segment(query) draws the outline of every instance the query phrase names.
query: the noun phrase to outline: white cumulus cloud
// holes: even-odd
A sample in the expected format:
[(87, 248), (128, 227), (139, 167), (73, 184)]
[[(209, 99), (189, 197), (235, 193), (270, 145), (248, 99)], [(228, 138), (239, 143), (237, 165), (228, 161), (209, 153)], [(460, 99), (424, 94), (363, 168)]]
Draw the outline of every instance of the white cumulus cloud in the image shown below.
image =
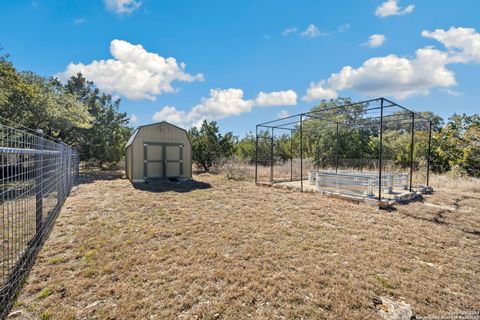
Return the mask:
[(382, 46), (386, 40), (386, 39), (385, 35), (381, 34), (374, 34), (370, 36), (368, 41), (365, 44), (371, 48), (378, 47)]
[(296, 101), (296, 94), (293, 90), (281, 91), (266, 93), (260, 92), (256, 100), (245, 99), (243, 90), (234, 88), (228, 89), (211, 89), (209, 98), (203, 98), (200, 103), (194, 106), (191, 110), (187, 111), (179, 110), (173, 106), (166, 106), (152, 116), (155, 121), (167, 121), (180, 126), (187, 128), (194, 126), (200, 126), (204, 119), (210, 121), (219, 120), (230, 116), (234, 116), (251, 111), (254, 106), (289, 105)]
[(94, 60), (90, 64), (74, 63), (70, 63), (67, 67), (65, 71), (57, 75), (59, 79), (64, 81), (73, 75), (81, 73), (88, 79), (95, 82), (98, 88), (107, 93), (122, 95), (129, 99), (144, 99), (155, 100), (156, 96), (166, 92), (169, 93), (176, 91), (172, 86), (172, 81), (177, 81), (190, 82), (203, 80), (203, 74), (191, 75), (185, 72), (186, 65), (183, 63), (177, 63), (176, 59), (171, 57), (165, 58), (155, 53), (148, 52), (140, 45), (134, 45), (126, 41), (120, 40), (113, 40), (110, 45), (110, 51), (113, 59), (103, 60)]
[(325, 100), (338, 98), (338, 96), (337, 92), (333, 89), (325, 87), (325, 80), (322, 80), (317, 83), (312, 82), (307, 90), (306, 95), (301, 99), (305, 101), (320, 100), (325, 99)]
[(138, 0), (104, 0), (105, 5), (108, 10), (120, 15), (125, 14), (130, 14), (141, 6), (142, 2)]
[(452, 27), (448, 30), (438, 29), (432, 32), (428, 31), (423, 31), (421, 36), (434, 39), (440, 42), (449, 50), (449, 54), (455, 62), (464, 62), (462, 63), (473, 62), (480, 63), (480, 34), (473, 28)]
[(195, 106), (188, 112), (178, 110), (172, 106), (166, 106), (161, 111), (154, 113), (153, 120), (160, 121), (164, 120), (184, 127), (199, 126), (204, 119), (208, 119), (209, 121), (222, 119), (228, 116), (238, 115), (245, 112), (250, 112), (254, 104), (254, 100), (245, 100), (243, 97), (243, 90), (231, 88), (222, 90), (218, 89), (214, 89), (210, 90), (210, 97), (202, 99), (201, 103), (200, 103)]
[(415, 5), (409, 5), (404, 8), (400, 8), (398, 4), (399, 0), (387, 0), (387, 1), (383, 3), (378, 7), (377, 8), (375, 12), (375, 15), (380, 17), (382, 18), (395, 15), (402, 15), (410, 13), (414, 11)]
[(452, 63), (480, 63), (480, 35), (474, 28), (463, 28), (453, 27), (448, 30), (438, 29), (434, 31), (423, 31), (422, 36), (436, 40), (442, 43), (448, 51), (442, 51), (429, 46), (417, 50), (413, 58), (402, 57), (392, 54), (386, 56), (370, 58), (357, 68), (346, 66), (336, 73), (331, 74), (329, 78), (316, 83), (312, 83), (303, 98), (305, 100), (323, 99), (336, 96), (340, 90), (354, 90), (368, 96), (392, 96), (398, 99), (402, 99), (417, 95), (427, 95), (433, 88), (439, 88), (451, 95), (459, 95), (459, 93), (450, 89), (457, 84), (454, 72), (446, 67)]
[(295, 91), (291, 90), (285, 91), (275, 91), (268, 93), (260, 92), (255, 100), (255, 104), (258, 106), (281, 106), (279, 105), (288, 106), (292, 106), (297, 104), (297, 95)]
[(336, 97), (338, 91), (347, 90), (354, 90), (369, 96), (392, 96), (398, 99), (402, 99), (416, 95), (425, 95), (429, 93), (430, 89), (437, 87), (447, 88), (456, 84), (455, 76), (453, 72), (445, 67), (448, 62), (448, 54), (430, 47), (427, 47), (416, 51), (416, 57), (412, 59), (397, 56), (392, 54), (384, 57), (376, 57), (366, 60), (360, 67), (356, 68), (349, 66), (343, 67), (338, 73), (334, 73), (326, 80), (310, 86), (305, 97), (307, 100), (332, 98)]
[(181, 110), (177, 110), (174, 106), (164, 106), (160, 111), (156, 112), (152, 117), (154, 121), (166, 121), (171, 123), (185, 128), (189, 128), (192, 126), (191, 121), (189, 116), (186, 112)]
[(416, 51), (416, 57), (412, 59), (397, 56), (392, 54), (384, 57), (377, 57), (366, 60), (361, 67), (355, 69), (349, 66), (344, 67), (340, 72), (332, 74), (327, 81), (329, 87), (337, 91), (349, 89), (353, 89), (369, 96), (377, 96), (388, 95), (399, 99), (403, 99), (415, 95), (424, 95), (428, 94), (430, 89), (436, 87), (448, 87), (456, 84), (455, 77), (453, 72), (445, 68), (448, 58), (446, 53), (430, 47), (427, 47)]

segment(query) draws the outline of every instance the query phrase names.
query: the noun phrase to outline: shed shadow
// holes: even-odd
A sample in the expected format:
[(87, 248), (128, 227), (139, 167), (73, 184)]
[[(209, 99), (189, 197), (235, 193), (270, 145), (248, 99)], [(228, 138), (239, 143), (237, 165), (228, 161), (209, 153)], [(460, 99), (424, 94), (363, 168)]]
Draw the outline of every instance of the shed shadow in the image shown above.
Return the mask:
[(167, 192), (174, 192), (183, 193), (190, 192), (195, 190), (199, 190), (208, 189), (212, 187), (209, 183), (199, 181), (192, 179), (182, 181), (178, 181), (161, 180), (149, 181), (146, 183), (131, 183), (135, 189), (150, 192), (160, 193)]

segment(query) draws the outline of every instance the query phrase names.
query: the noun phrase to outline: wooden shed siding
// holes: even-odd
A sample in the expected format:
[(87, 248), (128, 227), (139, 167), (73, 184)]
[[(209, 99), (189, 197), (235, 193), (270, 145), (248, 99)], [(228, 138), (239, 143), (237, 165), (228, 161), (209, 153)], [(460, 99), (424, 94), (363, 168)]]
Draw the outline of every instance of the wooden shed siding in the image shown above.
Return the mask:
[(130, 150), (128, 146), (125, 150), (125, 173), (127, 178), (130, 179), (131, 179), (130, 170), (131, 166), (130, 164), (131, 160), (130, 159), (130, 154), (129, 152)]
[(144, 178), (143, 175), (144, 148), (143, 146), (144, 142), (153, 142), (178, 143), (184, 145), (184, 156), (183, 177), (191, 177), (192, 174), (191, 169), (191, 161), (192, 155), (190, 142), (184, 130), (175, 127), (166, 123), (160, 123), (141, 127), (140, 128), (133, 142), (128, 148), (132, 148), (133, 157), (129, 162), (129, 166), (131, 166), (131, 176), (130, 180), (140, 180)]

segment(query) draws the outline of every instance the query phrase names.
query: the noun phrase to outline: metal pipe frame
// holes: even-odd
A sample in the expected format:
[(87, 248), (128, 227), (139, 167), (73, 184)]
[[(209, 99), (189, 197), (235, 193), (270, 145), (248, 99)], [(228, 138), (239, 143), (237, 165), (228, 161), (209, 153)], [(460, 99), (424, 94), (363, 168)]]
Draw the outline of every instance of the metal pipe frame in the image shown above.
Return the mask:
[(431, 158), (430, 160), (431, 154), (431, 148), (432, 130), (432, 123), (430, 120), (429, 127), (429, 134), (428, 143), (427, 160), (427, 164), (426, 183), (428, 187), (429, 185), (430, 165)]
[(273, 182), (274, 180), (274, 128), (271, 128), (271, 137), (270, 162), (270, 181)]
[(380, 98), (392, 104), (409, 112), (413, 113), (417, 116), (427, 121), (431, 121), (432, 120), (425, 117), (418, 113), (404, 107), (390, 100), (385, 98)]
[[(403, 128), (403, 123), (407, 123), (411, 121), (411, 140), (409, 153), (410, 171), (410, 179), (409, 186), (411, 192), (413, 188), (414, 156), (415, 130), (416, 123), (428, 122), (428, 141), (426, 182), (428, 187), (430, 182), (431, 151), (432, 135), (432, 120), (419, 113), (398, 104), (388, 99), (382, 97), (379, 98), (350, 103), (325, 109), (306, 112), (261, 123), (256, 126), (255, 181), (258, 182), (258, 128), (264, 128), (272, 132), (272, 143), (274, 129), (286, 130), (290, 130), (290, 181), (293, 181), (293, 147), (294, 131), (299, 132), (300, 143), (299, 147), (300, 155), (300, 184), (302, 192), (303, 190), (303, 157), (304, 143), (303, 138), (305, 133), (304, 122), (313, 119), (335, 124), (336, 136), (335, 165), (335, 172), (338, 173), (339, 161), (339, 126), (342, 125), (350, 128), (363, 130), (379, 128), (378, 137), (379, 141), (378, 154), (378, 177), (379, 181), (378, 200), (382, 200), (382, 176), (384, 156), (383, 153), (383, 144), (384, 126), (389, 123), (398, 123), (402, 125), (399, 129)], [(363, 118), (351, 120), (345, 119), (340, 121), (333, 118), (345, 115), (352, 114), (357, 111), (349, 109), (359, 105), (363, 106), (363, 110), (358, 110), (358, 112)], [(402, 110), (394, 113), (385, 114), (386, 108), (398, 108)], [(325, 115), (324, 112), (335, 110), (342, 111), (332, 115)], [(373, 102), (377, 102), (381, 106), (369, 106)], [(378, 109), (379, 115), (372, 112)], [(420, 130), (425, 131), (422, 125)], [(405, 131), (408, 130), (406, 126)], [(273, 157), (273, 150), (271, 154)]]
[(300, 174), (301, 188), (302, 193), (303, 191), (303, 116), (304, 115), (300, 114)]
[[(410, 113), (414, 113), (418, 117), (423, 119), (427, 121), (431, 120), (416, 112), (383, 97), (380, 98), (378, 98), (351, 103), (319, 110), (311, 111), (302, 113), (265, 122), (258, 124), (258, 126), (264, 126), (268, 124), (279, 122), (289, 119), (293, 119), (301, 115), (303, 116), (307, 116), (333, 110), (340, 110), (357, 105), (368, 104), (372, 102), (380, 102), (384, 106), (377, 107), (367, 108), (363, 110), (363, 112), (388, 108), (393, 107), (397, 107), (402, 109)], [(348, 114), (352, 111), (347, 111), (344, 113), (337, 114), (337, 115)], [(385, 101), (391, 104), (388, 105), (383, 104)], [(296, 121), (288, 124), (293, 124), (298, 123), (298, 121)], [(289, 125), (287, 124), (281, 124), (284, 125)]]
[(380, 100), (384, 98), (377, 98), (375, 99), (367, 100), (343, 105), (329, 108), (316, 111), (312, 111), (298, 114), (269, 121), (259, 124), (259, 126), (261, 126), (272, 123), (285, 120), (288, 119), (292, 119), (301, 115), (305, 116), (306, 115), (315, 113), (328, 111), (331, 110), (344, 108), (361, 104), (364, 104)]
[(259, 182), (258, 181), (258, 126), (256, 126), (256, 130), (255, 145), (255, 183)]
[[(311, 118), (318, 120), (325, 121), (334, 124), (338, 123), (352, 127), (355, 126), (368, 128), (369, 127), (379, 127), (371, 120), (380, 119), (382, 116), (370, 116), (365, 119), (361, 119), (361, 121), (356, 121), (349, 123), (345, 121), (335, 121), (328, 118), (302, 114), (303, 116)], [(415, 114), (417, 113), (410, 111), (402, 113), (396, 113), (387, 115), (383, 115), (383, 119), (384, 124), (391, 122), (410, 121), (411, 114)], [(270, 128), (289, 130), (298, 130), (295, 128), (289, 128), (284, 126), (293, 125), (298, 125), (298, 120), (293, 122), (285, 123), (280, 126), (258, 125), (256, 126), (270, 129)], [(385, 119), (388, 118), (397, 117), (400, 116), (406, 116), (402, 119)], [(422, 122), (426, 121), (431, 122), (422, 117)], [(299, 116), (300, 114), (296, 115)]]
[(336, 144), (335, 161), (336, 166), (335, 170), (336, 174), (338, 171), (338, 159), (339, 141), (339, 125), (340, 124), (336, 123)]
[(384, 103), (382, 98), (381, 103), (381, 111), (380, 126), (379, 145), (379, 179), (378, 198), (379, 202), (381, 200), (382, 184), (382, 168), (383, 162), (382, 164), (383, 148), (383, 103)]
[(412, 113), (411, 121), (411, 134), (410, 153), (410, 176), (409, 189), (411, 193), (412, 191), (413, 178), (414, 156), (414, 147), (415, 127), (415, 115), (416, 114)]
[(293, 181), (293, 131), (291, 131), (290, 134), (290, 181)]

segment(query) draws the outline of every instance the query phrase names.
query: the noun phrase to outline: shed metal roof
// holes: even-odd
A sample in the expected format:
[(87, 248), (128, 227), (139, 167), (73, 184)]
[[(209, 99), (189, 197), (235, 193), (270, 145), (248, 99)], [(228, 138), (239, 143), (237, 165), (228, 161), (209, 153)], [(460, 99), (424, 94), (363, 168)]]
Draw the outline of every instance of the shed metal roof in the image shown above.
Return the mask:
[(135, 139), (140, 129), (144, 127), (156, 125), (163, 124), (169, 125), (173, 127), (181, 130), (184, 131), (187, 136), (187, 138), (191, 143), (190, 138), (186, 130), (185, 129), (172, 124), (166, 121), (162, 121), (160, 122), (159, 122), (143, 125), (136, 128), (128, 140), (126, 144), (125, 149), (131, 145)]
[(135, 138), (138, 133), (139, 129), (137, 129), (139, 128), (135, 129), (131, 136), (129, 138), (126, 144), (125, 149), (132, 144)]

